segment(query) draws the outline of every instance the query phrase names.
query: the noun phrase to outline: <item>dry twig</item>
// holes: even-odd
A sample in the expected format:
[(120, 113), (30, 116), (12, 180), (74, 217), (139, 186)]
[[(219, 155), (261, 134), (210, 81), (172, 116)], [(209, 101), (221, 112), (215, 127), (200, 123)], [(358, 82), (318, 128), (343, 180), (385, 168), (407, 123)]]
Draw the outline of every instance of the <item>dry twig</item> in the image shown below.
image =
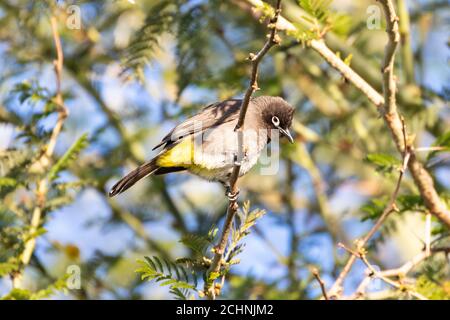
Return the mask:
[(319, 272), (317, 268), (313, 268), (311, 271), (313, 275), (319, 284), (320, 287), (322, 292), (323, 297), (325, 300), (329, 300), (329, 298), (326, 289), (324, 281), (321, 278)]

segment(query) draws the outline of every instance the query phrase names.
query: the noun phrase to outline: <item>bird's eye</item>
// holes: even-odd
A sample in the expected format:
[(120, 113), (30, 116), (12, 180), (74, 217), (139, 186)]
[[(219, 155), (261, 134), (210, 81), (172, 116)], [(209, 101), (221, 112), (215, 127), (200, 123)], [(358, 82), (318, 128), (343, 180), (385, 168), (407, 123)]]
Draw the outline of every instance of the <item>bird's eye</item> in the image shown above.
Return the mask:
[(280, 122), (279, 118), (277, 116), (273, 116), (272, 119), (272, 123), (277, 127), (279, 126)]

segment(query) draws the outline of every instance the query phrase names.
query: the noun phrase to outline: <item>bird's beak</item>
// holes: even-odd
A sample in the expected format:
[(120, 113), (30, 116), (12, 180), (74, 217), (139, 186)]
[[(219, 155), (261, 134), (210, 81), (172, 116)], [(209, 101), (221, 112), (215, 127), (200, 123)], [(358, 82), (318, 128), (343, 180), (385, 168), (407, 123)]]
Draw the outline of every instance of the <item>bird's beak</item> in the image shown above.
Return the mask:
[(285, 136), (287, 137), (290, 142), (290, 143), (294, 143), (294, 140), (291, 134), (288, 129), (284, 129), (280, 127), (279, 128), (280, 132)]

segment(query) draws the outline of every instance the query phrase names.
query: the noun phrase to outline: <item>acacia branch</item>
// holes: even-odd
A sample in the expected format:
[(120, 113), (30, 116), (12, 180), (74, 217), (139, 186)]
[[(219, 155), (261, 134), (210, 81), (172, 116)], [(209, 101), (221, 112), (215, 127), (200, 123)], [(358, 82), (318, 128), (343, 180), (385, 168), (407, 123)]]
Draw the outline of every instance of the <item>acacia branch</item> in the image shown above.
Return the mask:
[[(259, 89), (257, 83), (259, 64), (267, 52), (275, 45), (280, 44), (280, 39), (277, 34), (277, 24), (281, 11), (281, 0), (278, 0), (276, 6), (275, 13), (268, 26), (271, 30), (270, 34), (264, 45), (257, 54), (250, 53), (248, 57), (252, 65), (252, 69), (250, 83), (245, 93), (243, 101), (241, 105), (238, 121), (235, 128), (238, 139), (238, 152), (234, 166), (229, 181), (231, 193), (237, 195), (239, 191), (237, 185), (243, 154), (243, 133), (245, 118), (252, 94)], [(204, 290), (206, 296), (210, 299), (215, 299), (216, 293), (216, 288), (214, 282), (208, 280), (211, 274), (219, 274), (223, 262), (223, 258), (234, 218), (238, 209), (237, 196), (233, 199), (230, 199), (222, 232), (218, 243), (214, 250), (214, 256), (210, 267), (207, 272), (207, 278)], [(217, 289), (217, 292), (220, 292), (220, 285)]]
[[(398, 210), (395, 204), (400, 188), (401, 182), (403, 178), (409, 162), (411, 158), (412, 151), (411, 147), (408, 146), (406, 138), (407, 134), (406, 129), (403, 121), (403, 127), (402, 131), (404, 139), (403, 142), (405, 145), (405, 152), (403, 156), (403, 163), (401, 168), (399, 174), (395, 188), (393, 192), (387, 205), (383, 211), (381, 215), (376, 222), (365, 236), (361, 240), (357, 241), (357, 246), (358, 252), (362, 250), (373, 236), (379, 229), (392, 211)], [(344, 281), (351, 269), (356, 260), (357, 256), (355, 255), (351, 255), (332, 287), (330, 289), (328, 295), (333, 298), (337, 298), (341, 295), (342, 291), (342, 286)]]
[[(35, 165), (41, 169), (45, 169), (49, 167), (54, 150), (59, 136), (62, 130), (63, 125), (68, 115), (68, 111), (64, 103), (61, 88), (61, 84), (64, 56), (58, 31), (58, 24), (55, 16), (51, 16), (50, 21), (53, 39), (56, 51), (56, 58), (53, 62), (56, 79), (56, 93), (54, 98), (54, 102), (57, 106), (58, 118), (56, 123), (53, 129), (47, 146), (44, 152), (38, 160)], [(37, 182), (36, 193), (36, 205), (33, 211), (30, 223), (30, 228), (27, 234), (27, 239), (24, 245), (24, 249), (20, 257), (20, 268), (24, 268), (30, 261), (36, 246), (36, 234), (41, 224), (42, 215), (48, 189), (48, 181), (45, 177)], [(13, 287), (16, 288), (20, 286), (22, 276), (19, 270), (12, 275)]]
[(353, 257), (361, 259), (370, 271), (370, 277), (376, 277), (382, 280), (392, 286), (400, 290), (403, 290), (407, 292), (412, 296), (420, 300), (429, 300), (421, 294), (408, 288), (400, 283), (389, 278), (384, 274), (375, 269), (372, 265), (368, 260), (364, 249), (360, 250), (357, 252), (348, 248), (344, 245), (340, 243), (340, 246), (350, 253)]
[[(384, 93), (388, 98), (386, 103), (384, 97), (380, 94), (367, 82), (330, 49), (322, 39), (313, 39), (307, 44), (315, 51), (325, 59), (332, 67), (338, 71), (351, 83), (357, 88), (375, 105), (382, 115), (390, 131), (396, 146), (399, 152), (403, 153), (404, 149), (402, 129), (402, 122), (396, 109), (395, 98), (395, 79), (391, 81), (393, 74), (393, 68), (383, 68), (383, 78), (390, 81), (383, 81)], [(450, 212), (440, 198), (434, 186), (434, 182), (431, 176), (412, 151), (408, 166), (410, 171), (428, 210), (450, 229)], [(397, 20), (392, 3), (391, 1), (381, 0), (382, 4), (388, 2), (392, 4), (383, 6), (387, 17), (388, 25), (389, 42), (386, 48), (386, 56), (384, 65), (389, 66), (395, 53), (396, 43), (390, 44), (393, 41), (400, 38), (394, 34), (398, 32)], [(280, 15), (276, 25), (277, 30), (282, 30), (291, 35), (298, 34), (299, 31), (295, 25)], [(252, 9), (252, 14), (254, 18), (259, 19), (263, 13), (264, 8), (267, 6), (262, 0), (244, 0), (249, 4)], [(386, 78), (389, 74), (391, 78)]]
[(324, 282), (320, 276), (319, 272), (317, 268), (313, 268), (311, 271), (313, 275), (319, 284), (320, 288), (322, 292), (323, 297), (325, 300), (329, 300), (329, 298), (325, 287), (325, 283)]

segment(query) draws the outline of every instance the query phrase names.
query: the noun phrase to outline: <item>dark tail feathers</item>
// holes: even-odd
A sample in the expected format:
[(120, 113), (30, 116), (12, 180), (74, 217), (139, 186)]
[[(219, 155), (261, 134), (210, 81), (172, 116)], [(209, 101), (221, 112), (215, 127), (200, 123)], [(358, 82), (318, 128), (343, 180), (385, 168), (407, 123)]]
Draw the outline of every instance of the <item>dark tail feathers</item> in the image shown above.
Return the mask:
[(152, 160), (138, 167), (132, 171), (116, 183), (111, 189), (108, 196), (112, 197), (123, 192), (128, 189), (132, 186), (138, 181), (147, 176), (155, 172), (159, 168), (156, 164), (155, 158)]

